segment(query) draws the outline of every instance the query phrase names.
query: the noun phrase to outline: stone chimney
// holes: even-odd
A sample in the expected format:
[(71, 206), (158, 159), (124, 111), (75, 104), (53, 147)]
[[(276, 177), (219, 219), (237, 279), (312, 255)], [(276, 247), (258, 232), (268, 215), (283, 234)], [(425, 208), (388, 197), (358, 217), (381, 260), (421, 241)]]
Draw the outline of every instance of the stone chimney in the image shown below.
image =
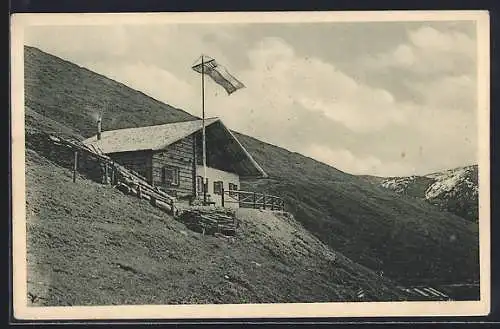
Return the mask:
[(101, 118), (100, 116), (97, 120), (97, 140), (101, 140), (101, 134), (102, 130), (101, 125)]

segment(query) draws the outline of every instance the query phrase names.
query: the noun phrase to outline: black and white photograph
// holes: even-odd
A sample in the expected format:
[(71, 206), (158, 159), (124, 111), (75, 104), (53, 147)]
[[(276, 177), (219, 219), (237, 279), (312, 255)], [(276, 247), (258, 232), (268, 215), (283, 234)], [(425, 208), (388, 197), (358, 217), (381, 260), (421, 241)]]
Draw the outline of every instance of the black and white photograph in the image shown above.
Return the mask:
[(12, 17), (12, 119), (13, 253), (14, 315), (26, 319), (72, 319), (199, 318), (486, 315), (489, 311), (490, 278), (489, 127), (489, 24), (487, 12), (477, 11), (434, 12), (377, 12), (50, 14), (17, 14)]

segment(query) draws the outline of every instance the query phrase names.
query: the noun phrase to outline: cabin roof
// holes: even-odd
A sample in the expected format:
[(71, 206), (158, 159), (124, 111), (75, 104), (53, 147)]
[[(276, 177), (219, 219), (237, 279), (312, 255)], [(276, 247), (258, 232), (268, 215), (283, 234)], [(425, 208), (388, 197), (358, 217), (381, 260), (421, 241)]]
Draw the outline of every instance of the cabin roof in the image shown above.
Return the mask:
[[(202, 120), (190, 120), (192, 121), (177, 122), (158, 125), (129, 128), (104, 131), (101, 134), (101, 140), (97, 140), (97, 134), (83, 141), (84, 144), (96, 148), (106, 154), (110, 153), (149, 150), (160, 150), (183, 138), (188, 136), (197, 131), (202, 129)], [(205, 120), (206, 128), (220, 119), (217, 118), (210, 118)]]
[[(190, 135), (202, 130), (202, 119), (170, 123), (158, 125), (103, 131), (101, 134), (101, 139), (97, 141), (97, 134), (83, 141), (83, 143), (101, 153), (107, 154), (121, 152), (130, 152), (150, 150), (154, 151), (161, 150), (174, 143)], [(218, 117), (205, 119), (205, 123), (206, 129), (214, 124), (214, 128), (223, 130), (226, 136), (234, 141), (234, 146), (232, 151), (243, 154), (247, 161), (246, 170), (243, 172), (249, 172), (248, 176), (260, 176), (267, 177), (267, 175), (257, 162), (253, 158), (238, 140), (234, 134), (225, 126), (219, 118)]]

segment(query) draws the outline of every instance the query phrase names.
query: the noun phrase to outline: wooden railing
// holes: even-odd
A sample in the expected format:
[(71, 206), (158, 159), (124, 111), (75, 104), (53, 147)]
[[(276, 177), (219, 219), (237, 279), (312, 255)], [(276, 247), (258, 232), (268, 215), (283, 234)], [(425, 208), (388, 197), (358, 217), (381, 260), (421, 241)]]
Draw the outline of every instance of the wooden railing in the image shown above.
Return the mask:
[[(79, 161), (84, 159), (95, 163), (104, 168), (102, 175), (101, 183), (110, 184), (120, 189), (122, 187), (126, 189), (126, 194), (132, 194), (142, 199), (148, 200), (154, 205), (165, 210), (174, 215), (177, 213), (177, 208), (174, 202), (175, 199), (171, 196), (148, 183), (146, 179), (134, 171), (128, 169), (112, 160), (109, 156), (99, 153), (78, 141), (65, 138), (49, 134), (40, 133), (38, 137), (38, 142), (51, 144), (53, 146), (61, 146), (69, 149), (74, 152), (73, 163), (73, 182), (76, 182), (77, 173), (79, 168)], [(43, 149), (48, 149), (48, 144)]]
[(222, 207), (225, 207), (225, 204), (232, 203), (238, 203), (240, 207), (244, 207), (257, 209), (259, 208), (273, 210), (277, 210), (284, 211), (284, 202), (282, 198), (268, 194), (247, 191), (237, 190), (226, 190), (222, 187), (221, 196), (221, 203)]
[[(53, 146), (61, 146), (67, 148), (73, 152), (72, 160), (73, 174), (73, 182), (76, 182), (77, 174), (79, 170), (79, 161), (84, 160), (94, 162), (103, 168), (101, 180), (104, 184), (110, 184), (120, 189), (122, 186), (127, 194), (132, 194), (140, 198), (149, 200), (152, 204), (169, 212), (174, 215), (179, 211), (173, 197), (148, 183), (146, 179), (134, 171), (126, 168), (112, 160), (109, 156), (102, 154), (97, 150), (91, 148), (77, 140), (71, 140), (54, 134), (38, 134), (38, 142), (51, 144)], [(237, 203), (241, 207), (284, 211), (284, 201), (279, 197), (268, 194), (247, 191), (235, 190), (225, 190), (222, 187), (221, 196), (221, 206), (225, 208), (225, 204)], [(49, 145), (43, 145), (42, 149), (50, 149)]]

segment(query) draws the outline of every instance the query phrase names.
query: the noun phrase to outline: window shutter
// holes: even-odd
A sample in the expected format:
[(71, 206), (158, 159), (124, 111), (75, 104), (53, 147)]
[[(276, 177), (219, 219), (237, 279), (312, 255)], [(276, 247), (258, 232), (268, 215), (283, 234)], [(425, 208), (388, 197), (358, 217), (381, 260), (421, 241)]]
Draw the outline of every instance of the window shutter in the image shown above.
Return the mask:
[(162, 168), (163, 174), (163, 181), (164, 183), (168, 183), (167, 172), (167, 168), (165, 167)]
[(203, 193), (203, 177), (199, 176), (197, 176), (197, 191), (199, 194)]
[(179, 185), (179, 169), (177, 168), (172, 168), (171, 173), (171, 184), (177, 186)]

